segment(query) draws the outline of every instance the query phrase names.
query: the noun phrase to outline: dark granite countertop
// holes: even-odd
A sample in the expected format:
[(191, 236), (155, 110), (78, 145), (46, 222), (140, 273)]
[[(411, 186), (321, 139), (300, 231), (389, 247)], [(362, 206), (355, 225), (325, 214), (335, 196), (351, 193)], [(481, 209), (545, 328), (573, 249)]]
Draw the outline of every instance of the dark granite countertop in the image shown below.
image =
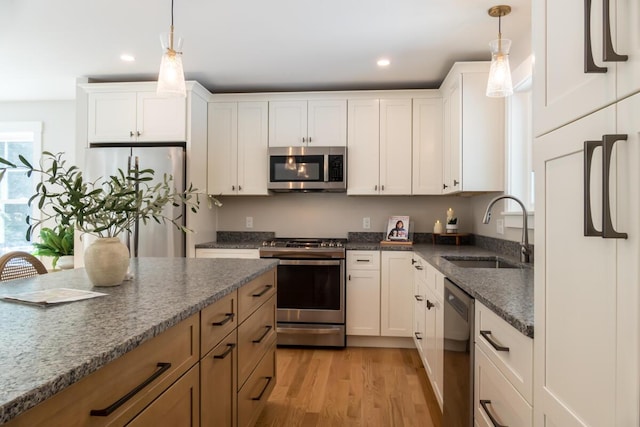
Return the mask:
[(277, 260), (257, 259), (142, 258), (131, 260), (132, 280), (116, 287), (94, 288), (89, 282), (84, 269), (71, 270), (3, 283), (0, 287), (0, 295), (7, 296), (29, 291), (64, 287), (108, 293), (107, 296), (44, 308), (15, 303), (0, 300), (0, 424), (4, 423), (103, 366), (178, 323), (277, 265)]

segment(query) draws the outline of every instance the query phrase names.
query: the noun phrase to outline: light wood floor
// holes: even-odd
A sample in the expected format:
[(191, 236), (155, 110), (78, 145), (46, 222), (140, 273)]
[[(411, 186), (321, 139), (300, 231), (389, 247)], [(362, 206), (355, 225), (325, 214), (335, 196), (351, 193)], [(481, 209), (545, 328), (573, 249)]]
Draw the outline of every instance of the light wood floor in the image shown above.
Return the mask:
[(256, 425), (263, 426), (311, 427), (316, 426), (402, 426), (441, 427), (441, 414), (416, 350), (408, 349), (357, 348), (350, 347), (345, 349), (305, 349), (277, 348), (277, 382), (271, 396)]

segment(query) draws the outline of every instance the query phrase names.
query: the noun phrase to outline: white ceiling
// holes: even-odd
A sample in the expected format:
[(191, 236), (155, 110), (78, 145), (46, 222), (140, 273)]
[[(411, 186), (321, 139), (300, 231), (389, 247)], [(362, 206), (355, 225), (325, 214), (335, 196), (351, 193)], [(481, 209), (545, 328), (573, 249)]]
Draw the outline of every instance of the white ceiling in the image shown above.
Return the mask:
[[(488, 8), (499, 3), (493, 0), (175, 0), (175, 31), (184, 36), (183, 57), (186, 79), (198, 81), (213, 92), (350, 89), (437, 88), (454, 61), (489, 60), (488, 42), (497, 37), (498, 20), (487, 15)], [(159, 33), (169, 31), (171, 0), (0, 0), (0, 101), (74, 98), (76, 78), (86, 77), (105, 81), (156, 80), (161, 56)], [(502, 19), (503, 36), (514, 40), (511, 57), (526, 57), (530, 51), (530, 0), (512, 0), (512, 14)], [(384, 70), (374, 64), (381, 57), (388, 57), (392, 64)], [(123, 52), (135, 55), (136, 62), (126, 63), (118, 59)], [(528, 46), (516, 44), (522, 38)]]

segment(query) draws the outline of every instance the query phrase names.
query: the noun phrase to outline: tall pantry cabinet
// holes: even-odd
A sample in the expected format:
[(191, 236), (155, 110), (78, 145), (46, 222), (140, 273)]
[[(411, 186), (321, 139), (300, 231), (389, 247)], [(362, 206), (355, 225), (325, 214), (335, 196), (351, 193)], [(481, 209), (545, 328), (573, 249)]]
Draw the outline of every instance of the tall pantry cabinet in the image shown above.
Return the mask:
[[(561, 5), (555, 2), (553, 11), (541, 2), (533, 2), (533, 34), (535, 58), (534, 95), (536, 202), (536, 238), (534, 376), (534, 426), (640, 426), (640, 268), (640, 120), (640, 94), (625, 97), (640, 90), (640, 83), (632, 86), (625, 70), (638, 62), (636, 29), (632, 30), (630, 8), (638, 12), (638, 6), (621, 1), (611, 3), (612, 27), (617, 53), (630, 55), (627, 62), (602, 62), (601, 26), (607, 27), (600, 2), (593, 1), (590, 19), (591, 28), (568, 30), (558, 22), (560, 14), (555, 8), (575, 8), (573, 15), (583, 16), (582, 2), (574, 1)], [(583, 32), (591, 36), (594, 61), (608, 68), (606, 73), (584, 74), (584, 46)], [(584, 20), (576, 19), (573, 25), (584, 25)], [(588, 86), (590, 93), (581, 92)]]

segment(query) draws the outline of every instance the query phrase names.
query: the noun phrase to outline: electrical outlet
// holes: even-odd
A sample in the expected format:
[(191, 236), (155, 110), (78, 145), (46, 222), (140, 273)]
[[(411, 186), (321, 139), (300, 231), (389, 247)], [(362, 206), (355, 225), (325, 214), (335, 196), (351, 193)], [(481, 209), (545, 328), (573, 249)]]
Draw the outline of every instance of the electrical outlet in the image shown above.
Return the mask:
[(247, 216), (246, 219), (246, 228), (251, 229), (249, 228), (253, 228), (253, 217)]
[(499, 219), (497, 220), (496, 221), (496, 230), (498, 234), (504, 234), (504, 221), (503, 219)]
[(363, 229), (370, 229), (371, 227), (370, 217), (363, 217), (363, 220), (362, 225)]

